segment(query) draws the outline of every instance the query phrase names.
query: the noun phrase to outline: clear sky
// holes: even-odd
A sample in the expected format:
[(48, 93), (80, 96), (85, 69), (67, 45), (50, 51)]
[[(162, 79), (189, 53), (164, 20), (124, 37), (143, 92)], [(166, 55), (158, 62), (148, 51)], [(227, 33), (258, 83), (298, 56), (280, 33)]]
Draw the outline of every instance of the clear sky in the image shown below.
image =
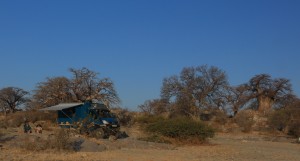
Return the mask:
[(300, 95), (300, 0), (294, 0), (197, 0), (193, 1), (189, 0), (147, 0), (126, 1), (122, 0), (91, 0), (87, 1), (63, 0), (0, 0), (0, 88), (11, 86), (19, 87), (30, 91), (35, 89), (35, 85), (39, 82), (45, 81), (46, 77), (63, 76), (70, 77), (69, 68), (80, 68), (85, 67), (100, 73), (100, 77), (111, 77), (122, 102), (121, 106), (131, 109), (135, 109), (146, 100), (150, 99), (159, 98), (163, 78), (179, 74), (183, 67), (196, 66), (205, 64), (219, 67), (227, 73), (230, 84), (235, 85), (245, 83), (256, 74), (268, 73), (274, 78), (283, 77), (291, 80), (295, 94)]

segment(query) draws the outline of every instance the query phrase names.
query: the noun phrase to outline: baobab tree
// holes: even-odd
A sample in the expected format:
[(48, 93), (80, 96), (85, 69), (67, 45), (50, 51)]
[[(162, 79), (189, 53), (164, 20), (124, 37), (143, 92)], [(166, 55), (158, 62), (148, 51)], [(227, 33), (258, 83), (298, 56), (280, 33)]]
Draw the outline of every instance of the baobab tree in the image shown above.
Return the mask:
[(0, 100), (3, 110), (6, 116), (7, 111), (8, 112), (12, 112), (12, 113), (16, 112), (18, 107), (19, 107), (28, 101), (28, 100), (25, 96), (30, 93), (20, 88), (16, 87), (7, 87), (0, 90)]
[(268, 111), (269, 110), (275, 105), (279, 103), (283, 102), (287, 99), (292, 96), (292, 92), (291, 85), (289, 80), (284, 78), (273, 79), (272, 80), (270, 75), (266, 74), (259, 74), (261, 75), (257, 75), (250, 79), (249, 83), (248, 84), (250, 90), (252, 94), (252, 97), (255, 98), (258, 103), (258, 110), (264, 112)]
[(227, 101), (227, 105), (233, 113), (233, 117), (234, 116), (238, 113), (241, 108), (245, 107), (246, 103), (250, 101), (253, 97), (251, 92), (249, 91), (249, 87), (247, 84), (243, 84), (235, 87), (229, 86), (227, 90), (227, 94), (225, 94), (225, 97)]
[(113, 83), (109, 78), (105, 78), (99, 79), (97, 73), (86, 68), (79, 69), (75, 69), (71, 68), (70, 71), (73, 75), (71, 79), (64, 77), (57, 77), (49, 78), (44, 82), (38, 83), (37, 88), (35, 91), (31, 105), (36, 108), (40, 108), (54, 105), (59, 103), (66, 102), (82, 102), (91, 100), (95, 99), (103, 101), (106, 105), (115, 104), (119, 103), (119, 98), (115, 89)]
[(30, 102), (30, 107), (33, 108), (42, 108), (55, 105), (60, 103), (67, 102), (72, 102), (73, 100), (72, 95), (70, 89), (70, 81), (65, 77), (54, 77), (52, 78), (46, 78), (46, 80), (47, 81), (38, 83), (36, 87), (35, 93), (33, 96), (31, 104)]
[(86, 68), (79, 69), (75, 69), (71, 68), (70, 71), (73, 75), (72, 79), (70, 79), (70, 86), (72, 93), (76, 100), (82, 101), (96, 99), (103, 101), (106, 105), (112, 104), (116, 104), (120, 102), (120, 100), (114, 87), (114, 83), (108, 78), (104, 78), (100, 79), (96, 76), (99, 74)]
[(167, 78), (163, 79), (163, 85), (161, 89), (161, 98), (170, 101), (174, 101), (177, 107), (183, 114), (194, 115), (198, 115), (199, 109), (204, 108), (221, 108), (226, 104), (225, 100), (223, 96), (228, 85), (227, 77), (225, 72), (214, 66), (210, 67), (205, 65), (201, 66), (184, 68), (179, 76), (174, 76)]

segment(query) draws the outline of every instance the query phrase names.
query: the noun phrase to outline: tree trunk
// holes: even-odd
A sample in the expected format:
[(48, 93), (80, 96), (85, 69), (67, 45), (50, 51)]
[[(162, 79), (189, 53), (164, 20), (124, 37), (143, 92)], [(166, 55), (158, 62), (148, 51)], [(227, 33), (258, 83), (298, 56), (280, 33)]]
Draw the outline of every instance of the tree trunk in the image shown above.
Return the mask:
[(258, 111), (262, 112), (263, 113), (268, 112), (271, 108), (273, 104), (274, 101), (270, 98), (265, 96), (259, 96), (258, 99)]

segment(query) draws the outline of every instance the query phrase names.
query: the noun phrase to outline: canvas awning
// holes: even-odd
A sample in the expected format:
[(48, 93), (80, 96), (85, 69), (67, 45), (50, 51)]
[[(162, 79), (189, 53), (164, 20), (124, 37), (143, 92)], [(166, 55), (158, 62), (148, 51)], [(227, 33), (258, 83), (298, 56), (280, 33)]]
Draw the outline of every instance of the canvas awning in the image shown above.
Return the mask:
[(78, 106), (84, 104), (82, 103), (63, 103), (53, 106), (41, 109), (39, 110), (50, 111), (57, 111), (73, 107)]

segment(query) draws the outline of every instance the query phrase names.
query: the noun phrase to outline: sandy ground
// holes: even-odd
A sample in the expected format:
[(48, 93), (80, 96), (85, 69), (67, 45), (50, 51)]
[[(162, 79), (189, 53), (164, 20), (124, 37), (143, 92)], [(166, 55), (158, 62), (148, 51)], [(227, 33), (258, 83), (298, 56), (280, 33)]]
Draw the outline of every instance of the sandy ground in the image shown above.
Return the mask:
[[(271, 161), (281, 160), (282, 161), (300, 161), (300, 144), (296, 143), (296, 139), (288, 139), (284, 137), (278, 137), (255, 134), (249, 134), (237, 133), (239, 134), (218, 133), (215, 138), (211, 139), (209, 144), (197, 146), (177, 146), (166, 144), (151, 143), (140, 141), (136, 139), (139, 135), (137, 131), (128, 131), (131, 137), (114, 141), (104, 140), (99, 140), (80, 137), (75, 138), (80, 144), (80, 150), (77, 152), (70, 152), (49, 150), (38, 152), (32, 152), (16, 146), (16, 144), (21, 143), (23, 138), (28, 136), (28, 134), (23, 134), (17, 129), (13, 129), (5, 135), (1, 135), (0, 146), (0, 160), (21, 160), (28, 161), (26, 160), (50, 161), (54, 160), (63, 161), (67, 160), (74, 161), (80, 160), (111, 161), (179, 161), (218, 161), (227, 160), (246, 161), (250, 160)], [(29, 134), (29, 137), (36, 137), (36, 134)], [(42, 135), (47, 135), (43, 133)]]

